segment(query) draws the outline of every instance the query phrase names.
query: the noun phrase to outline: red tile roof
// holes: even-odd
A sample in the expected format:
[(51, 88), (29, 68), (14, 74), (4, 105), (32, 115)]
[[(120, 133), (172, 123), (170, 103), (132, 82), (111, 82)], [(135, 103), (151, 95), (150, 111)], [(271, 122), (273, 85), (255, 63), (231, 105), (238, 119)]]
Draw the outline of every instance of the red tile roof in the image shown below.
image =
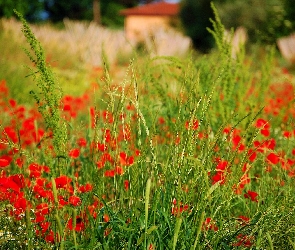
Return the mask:
[(140, 6), (132, 8), (122, 10), (121, 12), (120, 10), (120, 14), (124, 16), (133, 15), (159, 15), (174, 16), (178, 15), (179, 11), (179, 4), (176, 3), (176, 4), (164, 2), (156, 2), (158, 3), (153, 3)]

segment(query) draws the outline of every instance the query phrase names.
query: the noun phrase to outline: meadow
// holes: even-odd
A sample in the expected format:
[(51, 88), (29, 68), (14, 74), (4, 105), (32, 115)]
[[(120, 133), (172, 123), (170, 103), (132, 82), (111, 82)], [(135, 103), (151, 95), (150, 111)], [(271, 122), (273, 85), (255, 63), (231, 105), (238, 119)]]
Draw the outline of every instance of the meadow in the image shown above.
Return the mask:
[[(151, 51), (136, 51), (122, 43), (98, 50), (101, 57), (95, 59), (83, 56), (89, 48), (82, 47), (79, 53), (67, 43), (49, 42), (43, 46), (52, 54), (47, 52), (34, 34), (38, 34), (38, 27), (31, 28), (20, 15), (21, 22), (12, 21), (11, 30), (5, 29), (8, 20), (2, 20), (1, 41), (5, 46), (0, 63), (0, 130), (0, 249), (259, 249), (295, 249), (295, 181), (294, 74), (281, 65), (278, 52), (272, 47), (260, 47), (247, 52), (244, 46), (234, 58), (229, 40), (224, 38), (224, 28), (217, 15), (212, 33), (216, 41), (216, 49), (204, 56), (180, 49), (182, 56), (158, 55)], [(64, 32), (60, 31), (61, 40), (66, 41)], [(120, 56), (112, 55), (115, 47)], [(98, 45), (104, 47), (104, 41)]]

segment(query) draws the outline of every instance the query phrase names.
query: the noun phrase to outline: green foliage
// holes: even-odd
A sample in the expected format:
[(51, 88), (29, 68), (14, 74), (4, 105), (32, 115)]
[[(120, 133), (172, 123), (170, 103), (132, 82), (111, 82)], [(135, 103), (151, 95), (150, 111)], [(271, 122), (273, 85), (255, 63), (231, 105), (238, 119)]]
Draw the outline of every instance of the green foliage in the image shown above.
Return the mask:
[(92, 0), (74, 0), (69, 3), (69, 1), (66, 1), (60, 0), (58, 1), (45, 1), (45, 10), (48, 11), (51, 20), (55, 22), (57, 21), (61, 21), (65, 18), (67, 18), (77, 20), (92, 20)]
[[(54, 1), (53, 3), (50, 1), (45, 1), (45, 10), (49, 12), (50, 19), (55, 22), (59, 22), (66, 18), (77, 20), (93, 20), (93, 0), (75, 0), (70, 2), (70, 5), (68, 1), (61, 0), (59, 1)], [(119, 15), (119, 11), (124, 8), (134, 6), (134, 1), (115, 1), (99, 0), (102, 24), (107, 26), (114, 27), (123, 27), (124, 22), (124, 18)]]
[(292, 31), (294, 20), (292, 13), (293, 5), (289, 0), (284, 1), (276, 0), (235, 0), (229, 2), (216, 4), (218, 10), (221, 17), (221, 20), (227, 29), (236, 28), (239, 26), (244, 26), (248, 31), (249, 37), (252, 42), (259, 42), (271, 44), (276, 44), (276, 39), (282, 36), (289, 35)]
[(208, 32), (206, 27), (213, 27), (208, 19), (213, 18), (213, 13), (209, 1), (205, 0), (193, 1), (195, 0), (185, 0), (181, 2), (181, 6), (180, 17), (186, 34), (192, 39), (194, 47), (202, 52), (206, 52), (213, 47), (213, 43), (212, 36)]
[(293, 1), (291, 0), (286, 0), (282, 1), (284, 2), (285, 15), (285, 18), (284, 22), (286, 27), (290, 30), (294, 32), (295, 28), (295, 6)]
[(8, 18), (13, 16), (13, 9), (15, 9), (19, 11), (21, 13), (28, 18), (32, 18), (35, 14), (37, 12), (41, 9), (42, 5), (41, 1), (35, 0), (0, 0), (0, 17), (4, 17)]
[[(282, 1), (278, 0), (241, 0), (225, 1), (217, 0), (219, 1), (214, 1), (222, 22), (226, 29), (236, 28), (242, 26), (246, 28), (251, 42), (259, 42), (269, 44), (276, 44), (276, 40), (280, 37), (288, 35), (294, 32), (295, 23), (294, 16), (294, 2), (291, 0), (286, 0)], [(181, 2), (181, 11), (180, 15), (186, 34), (192, 38), (195, 48), (205, 51), (213, 47), (212, 38), (208, 33), (206, 28), (212, 28), (209, 18), (213, 18), (213, 13), (210, 7), (210, 1), (201, 1), (185, 0)]]
[(113, 28), (119, 27), (123, 27), (124, 25), (124, 17), (119, 15), (120, 10), (121, 10), (125, 7), (120, 4), (112, 2), (110, 2), (106, 4), (102, 4), (102, 24), (108, 27), (115, 27)]
[(36, 94), (33, 90), (31, 92), (37, 103), (39, 112), (42, 114), (48, 130), (53, 132), (53, 144), (55, 148), (57, 156), (62, 156), (65, 152), (65, 144), (67, 140), (67, 130), (65, 122), (61, 119), (60, 112), (60, 102), (62, 95), (61, 90), (60, 90), (50, 66), (46, 63), (45, 56), (43, 49), (39, 41), (37, 40), (26, 21), (23, 17), (19, 12), (15, 11), (15, 13), (21, 21), (23, 26), (22, 30), (24, 35), (26, 38), (32, 52), (25, 50), (27, 55), (36, 68), (30, 68), (31, 75), (36, 82), (40, 92)]

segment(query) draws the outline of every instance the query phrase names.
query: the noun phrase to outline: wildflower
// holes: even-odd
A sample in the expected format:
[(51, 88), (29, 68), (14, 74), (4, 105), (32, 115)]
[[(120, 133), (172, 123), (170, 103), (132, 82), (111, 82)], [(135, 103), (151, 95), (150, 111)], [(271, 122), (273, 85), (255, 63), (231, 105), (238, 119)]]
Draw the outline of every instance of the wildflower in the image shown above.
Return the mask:
[(30, 164), (28, 168), (30, 173), (29, 177), (32, 179), (33, 178), (37, 178), (41, 177), (41, 175), (42, 167), (37, 164), (33, 163), (34, 164)]
[(244, 197), (250, 199), (252, 200), (250, 201), (258, 202), (257, 197), (258, 195), (259, 194), (253, 191), (248, 190), (246, 194), (244, 194)]
[(87, 142), (85, 138), (79, 138), (77, 142), (77, 144), (81, 147), (86, 147), (87, 146)]
[(6, 159), (2, 157), (0, 159), (0, 167), (5, 167), (9, 166), (10, 163), (9, 160)]
[(256, 122), (255, 127), (256, 125), (256, 127), (261, 129), (260, 132), (260, 133), (266, 137), (268, 137), (270, 134), (270, 130), (269, 132), (270, 127), (269, 123), (266, 120), (262, 119), (258, 119)]
[(68, 222), (67, 226), (70, 230), (74, 230), (78, 232), (80, 232), (84, 230), (85, 229), (85, 225), (82, 218), (78, 216), (76, 218), (76, 224), (75, 228), (73, 228), (74, 224), (73, 226), (73, 219), (71, 218)]
[(39, 225), (41, 228), (41, 233), (44, 234), (46, 233), (49, 228), (51, 224), (50, 222), (44, 221), (42, 222), (40, 222)]
[(203, 223), (202, 228), (202, 229), (207, 231), (208, 230), (218, 231), (218, 228), (213, 220), (209, 217), (207, 217)]
[(122, 167), (118, 166), (116, 166), (115, 169), (115, 173), (119, 175), (123, 175), (124, 171)]
[(98, 169), (99, 169), (103, 168), (105, 164), (104, 161), (97, 161), (96, 164)]
[(55, 241), (54, 233), (51, 229), (49, 232), (45, 237), (45, 241), (49, 243), (52, 243), (52, 245)]
[(249, 224), (250, 220), (251, 219), (243, 215), (239, 215), (241, 216), (238, 216), (238, 218), (242, 223), (242, 225), (246, 225)]
[(150, 244), (148, 250), (155, 250), (156, 249), (154, 245), (151, 243)]
[(112, 229), (113, 228), (109, 228), (109, 227), (105, 229), (104, 232), (104, 237), (106, 237), (111, 233)]
[(185, 128), (187, 129), (191, 128), (189, 129), (197, 130), (198, 126), (199, 128), (199, 124), (198, 120), (193, 120), (191, 124), (189, 123), (191, 122), (187, 121), (185, 123)]
[(245, 234), (241, 234), (237, 235), (237, 242), (232, 244), (234, 246), (239, 247), (237, 246), (247, 247), (251, 247), (253, 244), (254, 237), (253, 236), (243, 235)]
[(249, 177), (247, 173), (245, 174), (241, 177), (239, 184), (237, 185), (239, 186), (234, 186), (235, 190), (236, 195), (237, 194), (241, 194), (246, 184), (250, 183), (251, 179)]
[(97, 148), (98, 150), (103, 152), (107, 150), (107, 145), (99, 143), (97, 143)]
[(35, 217), (36, 215), (35, 222), (37, 223), (44, 222), (45, 220), (45, 215), (48, 215), (49, 213), (49, 208), (47, 203), (40, 203), (40, 204), (36, 206)]
[(179, 215), (180, 213), (184, 213), (183, 212), (188, 210), (189, 209), (189, 205), (187, 204), (182, 204), (182, 203), (181, 201), (179, 205), (178, 206), (176, 199), (174, 198), (172, 202), (173, 203), (172, 205), (171, 214), (174, 215)]
[(115, 171), (113, 170), (106, 170), (104, 174), (105, 177), (114, 177), (115, 175)]
[(254, 162), (257, 156), (257, 154), (254, 150), (250, 149), (249, 148), (248, 154), (248, 158), (250, 162)]
[(65, 188), (70, 182), (71, 184), (72, 179), (69, 177), (65, 176), (61, 176), (56, 178), (55, 179), (56, 186), (59, 190), (61, 188)]
[(279, 161), (279, 156), (273, 153), (271, 153), (267, 156), (267, 160), (273, 164), (277, 164)]
[(165, 123), (165, 119), (163, 117), (159, 117), (158, 120), (159, 124), (164, 124)]
[(129, 189), (129, 181), (128, 180), (124, 180), (124, 187), (127, 192)]
[(69, 157), (74, 158), (74, 159), (79, 157), (80, 153), (80, 150), (76, 148), (71, 150), (70, 149), (69, 156)]
[(10, 99), (9, 102), (9, 103), (12, 108), (16, 107), (17, 104), (15, 100), (14, 99)]
[(109, 123), (113, 123), (114, 121), (113, 115), (108, 111), (103, 111), (102, 114), (105, 121)]
[(69, 199), (69, 204), (74, 205), (72, 206), (77, 206), (81, 205), (81, 200), (78, 196), (72, 195), (74, 196), (70, 196)]
[(108, 222), (110, 221), (110, 218), (108, 214), (104, 214), (103, 217), (103, 221), (107, 223)]
[(128, 158), (128, 156), (125, 152), (121, 152), (119, 155), (120, 163), (122, 166), (131, 165), (134, 163), (134, 158), (133, 156), (129, 156)]
[(93, 188), (92, 184), (88, 183), (84, 185), (81, 185), (78, 189), (81, 193), (85, 193), (91, 191)]
[(289, 138), (293, 136), (293, 132), (287, 131), (285, 131), (284, 130), (283, 135), (285, 138)]

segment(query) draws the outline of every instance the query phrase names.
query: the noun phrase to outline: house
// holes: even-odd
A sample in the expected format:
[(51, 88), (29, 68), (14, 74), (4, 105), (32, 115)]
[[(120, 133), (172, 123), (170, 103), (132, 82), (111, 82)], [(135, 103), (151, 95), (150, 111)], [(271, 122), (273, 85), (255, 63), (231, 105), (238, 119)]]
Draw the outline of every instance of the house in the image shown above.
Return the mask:
[(168, 3), (163, 1), (161, 2), (157, 2), (139, 6), (132, 8), (122, 10), (119, 14), (125, 16), (125, 22), (124, 26), (125, 30), (126, 38), (131, 41), (139, 42), (144, 40), (144, 36), (152, 34), (156, 29), (164, 29), (169, 27), (171, 23), (178, 15), (180, 8), (179, 3)]

